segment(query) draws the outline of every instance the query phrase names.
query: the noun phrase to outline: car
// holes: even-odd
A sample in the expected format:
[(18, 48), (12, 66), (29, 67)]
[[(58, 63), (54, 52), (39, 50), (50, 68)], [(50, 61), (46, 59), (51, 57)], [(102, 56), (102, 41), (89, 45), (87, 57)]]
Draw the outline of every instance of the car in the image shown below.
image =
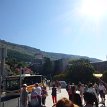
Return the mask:
[(67, 84), (65, 81), (59, 81), (60, 85), (61, 83), (61, 88), (66, 88)]

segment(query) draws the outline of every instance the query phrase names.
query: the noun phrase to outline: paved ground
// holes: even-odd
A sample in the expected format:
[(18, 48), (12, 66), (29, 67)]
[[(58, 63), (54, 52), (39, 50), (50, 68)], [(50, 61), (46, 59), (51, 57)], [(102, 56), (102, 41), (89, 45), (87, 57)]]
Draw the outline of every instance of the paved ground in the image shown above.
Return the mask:
[[(48, 93), (48, 95), (46, 99), (46, 106), (48, 107), (52, 107), (53, 103), (52, 100), (51, 91), (53, 90), (49, 90)], [(61, 93), (58, 92), (57, 97), (58, 100), (64, 97), (68, 98), (68, 95), (65, 89), (61, 89)]]
[[(51, 92), (53, 90), (49, 90), (48, 93), (49, 94), (46, 100), (46, 106), (48, 107), (52, 107), (53, 103), (52, 101)], [(65, 89), (61, 89), (61, 93), (59, 93), (57, 94), (57, 98), (58, 100), (64, 97), (68, 98), (68, 95), (66, 90)], [(106, 94), (105, 106), (104, 106), (101, 104), (99, 104), (99, 107), (107, 107), (107, 96)], [(100, 97), (99, 100), (101, 101)], [(83, 102), (84, 104), (84, 101)]]
[[(13, 99), (5, 102), (4, 105), (5, 106), (1, 105), (0, 107), (18, 107), (18, 98), (14, 99)], [(52, 101), (51, 92), (53, 90), (48, 90), (48, 95), (46, 99), (46, 107), (52, 107), (53, 103)], [(57, 94), (57, 98), (58, 100), (64, 97), (68, 98), (68, 95), (65, 89), (61, 89), (61, 93), (59, 93)], [(99, 104), (99, 107), (107, 107), (107, 95), (106, 94), (106, 99), (105, 104), (106, 106), (102, 106), (102, 104)]]

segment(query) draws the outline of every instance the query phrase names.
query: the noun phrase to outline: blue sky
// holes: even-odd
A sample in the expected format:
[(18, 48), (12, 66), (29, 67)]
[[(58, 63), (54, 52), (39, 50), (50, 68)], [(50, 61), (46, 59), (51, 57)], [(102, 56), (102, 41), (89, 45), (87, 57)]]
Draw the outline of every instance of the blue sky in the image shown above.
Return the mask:
[(106, 60), (107, 50), (107, 18), (107, 1), (105, 0), (0, 0), (0, 39), (10, 42), (33, 47), (40, 49), (44, 51), (69, 54), (85, 56), (96, 58), (103, 60)]

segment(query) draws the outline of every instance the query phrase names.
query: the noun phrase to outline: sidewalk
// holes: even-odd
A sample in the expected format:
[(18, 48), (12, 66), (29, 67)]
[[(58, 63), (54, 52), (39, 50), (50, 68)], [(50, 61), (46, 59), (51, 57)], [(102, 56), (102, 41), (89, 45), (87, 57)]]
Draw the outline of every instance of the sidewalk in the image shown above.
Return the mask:
[[(52, 107), (53, 105), (51, 93), (52, 90), (49, 90), (48, 88), (48, 95), (46, 99), (46, 107)], [(69, 98), (67, 93), (66, 89), (61, 89), (61, 93), (58, 93), (57, 96), (57, 101), (62, 98), (64, 97)], [(107, 98), (107, 94), (106, 97), (105, 104), (106, 106), (104, 106), (101, 104), (99, 104), (99, 107), (107, 107)], [(101, 101), (100, 97), (99, 99), (99, 103)], [(83, 102), (84, 102), (84, 101), (83, 100)]]
[[(46, 99), (46, 107), (52, 107), (53, 105), (51, 93), (52, 90), (48, 90), (48, 95)], [(61, 89), (61, 93), (58, 92), (57, 96), (57, 100), (58, 100), (64, 97), (68, 98), (68, 95), (66, 89)]]

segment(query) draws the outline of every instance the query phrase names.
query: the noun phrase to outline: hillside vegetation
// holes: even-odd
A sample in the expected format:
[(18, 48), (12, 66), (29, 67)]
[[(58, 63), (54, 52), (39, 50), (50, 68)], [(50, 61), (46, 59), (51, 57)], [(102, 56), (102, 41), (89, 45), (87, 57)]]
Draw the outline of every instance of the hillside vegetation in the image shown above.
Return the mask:
[(0, 46), (5, 46), (7, 49), (7, 54), (8, 58), (14, 58), (21, 61), (21, 60), (24, 61), (29, 61), (29, 62), (34, 58), (35, 54), (40, 53), (45, 57), (47, 57), (51, 59), (51, 60), (64, 59), (74, 60), (77, 59), (84, 58), (88, 59), (92, 62), (96, 62), (101, 61), (101, 60), (94, 58), (90, 58), (85, 56), (71, 55), (59, 53), (46, 52), (39, 49), (23, 45), (16, 44), (12, 43), (2, 40), (0, 40)]

